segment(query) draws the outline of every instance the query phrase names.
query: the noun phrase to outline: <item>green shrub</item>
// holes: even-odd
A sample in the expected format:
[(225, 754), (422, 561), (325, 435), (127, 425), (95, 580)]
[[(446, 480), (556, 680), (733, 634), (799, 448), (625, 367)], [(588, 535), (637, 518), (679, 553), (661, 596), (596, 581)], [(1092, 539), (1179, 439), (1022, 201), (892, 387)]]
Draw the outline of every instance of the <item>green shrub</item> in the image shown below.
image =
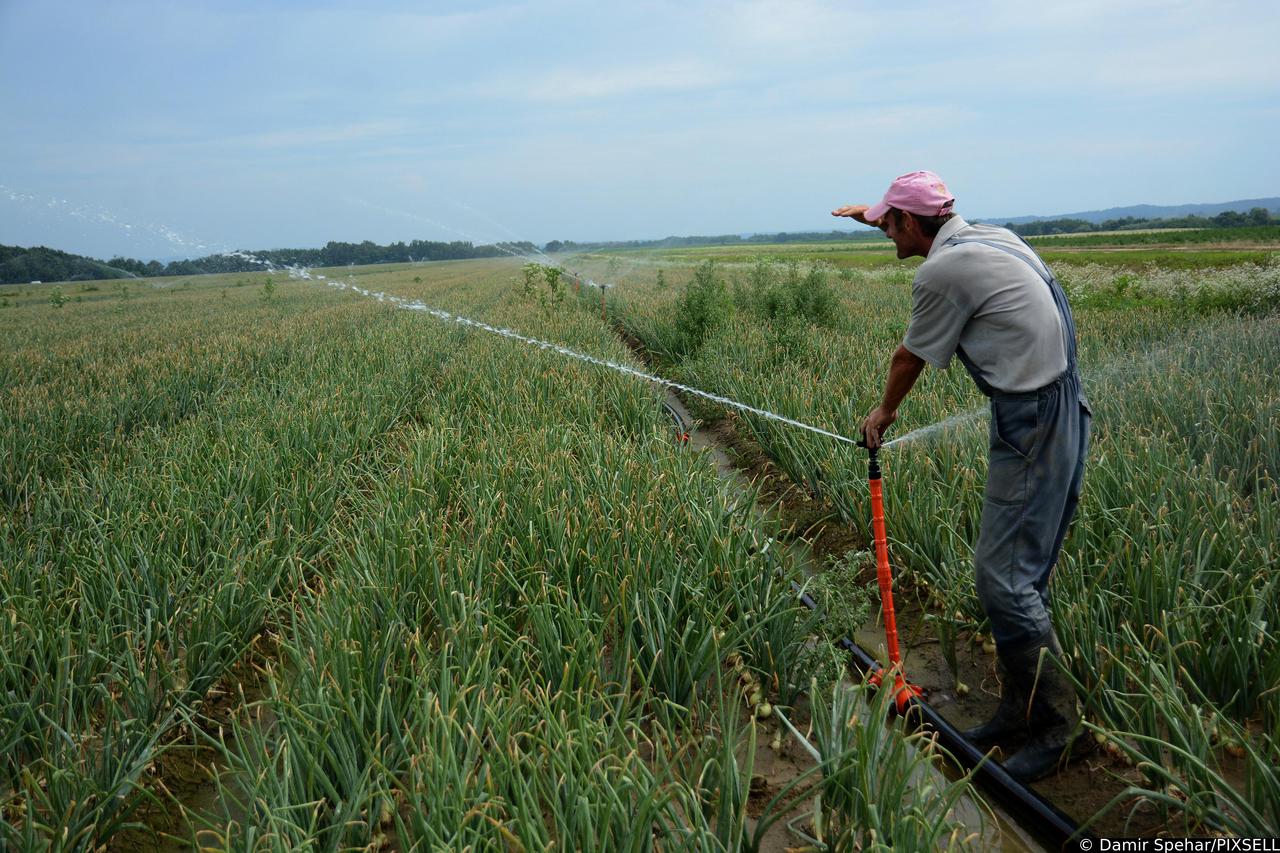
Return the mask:
[(556, 267), (548, 266), (542, 266), (542, 275), (546, 281), (551, 298), (554, 303), (561, 303), (564, 298), (564, 286), (562, 280), (562, 270)]
[(733, 315), (734, 305), (726, 282), (718, 274), (713, 261), (708, 260), (697, 267), (691, 280), (685, 287), (677, 303), (675, 356), (681, 358), (686, 357), (699, 349), (714, 331), (729, 322)]
[(539, 264), (530, 262), (523, 265), (521, 269), (522, 275), (521, 283), (522, 285), (522, 294), (527, 297), (531, 297), (535, 295), (538, 280), (542, 275), (542, 271), (543, 267)]
[(830, 283), (827, 267), (812, 263), (803, 274), (798, 263), (790, 262), (783, 268), (764, 259), (757, 262), (748, 276), (746, 286), (735, 286), (735, 297), (741, 306), (749, 309), (761, 319), (770, 323), (786, 324), (795, 319), (811, 324), (831, 326), (838, 318), (839, 298)]

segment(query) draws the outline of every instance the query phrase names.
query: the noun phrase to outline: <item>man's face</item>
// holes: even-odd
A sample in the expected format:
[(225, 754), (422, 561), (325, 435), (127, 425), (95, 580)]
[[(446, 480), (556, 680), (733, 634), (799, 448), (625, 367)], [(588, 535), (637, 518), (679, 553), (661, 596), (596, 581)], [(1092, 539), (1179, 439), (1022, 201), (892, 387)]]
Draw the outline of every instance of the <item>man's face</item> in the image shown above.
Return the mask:
[(913, 219), (897, 210), (890, 209), (880, 223), (880, 227), (884, 232), (895, 244), (898, 259), (904, 259), (918, 255), (924, 256), (925, 252), (920, 251), (919, 240), (920, 235)]

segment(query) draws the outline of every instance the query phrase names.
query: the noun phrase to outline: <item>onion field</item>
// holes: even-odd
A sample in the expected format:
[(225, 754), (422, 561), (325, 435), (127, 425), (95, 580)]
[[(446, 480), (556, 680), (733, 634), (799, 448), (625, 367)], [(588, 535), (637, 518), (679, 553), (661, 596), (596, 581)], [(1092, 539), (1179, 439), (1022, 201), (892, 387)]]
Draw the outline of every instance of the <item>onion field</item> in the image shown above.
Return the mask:
[[(269, 273), (11, 288), (0, 310), (0, 465), (0, 623), (0, 848), (74, 850), (228, 849), (233, 850), (742, 850), (816, 843), (841, 848), (890, 838), (903, 849), (978, 845), (982, 812), (965, 778), (943, 777), (932, 742), (883, 721), (885, 703), (857, 685), (813, 678), (815, 618), (797, 602), (789, 583), (805, 579), (788, 553), (768, 546), (776, 528), (717, 473), (712, 458), (677, 442), (657, 390), (631, 378), (310, 281)], [(521, 285), (518, 263), (478, 261), (336, 271), (369, 290), (408, 296), (613, 360), (636, 362), (593, 300)], [(796, 772), (771, 784), (753, 769), (764, 754), (791, 755)]]
[[(886, 361), (908, 318), (910, 267), (699, 260), (683, 255), (567, 258), (567, 268), (614, 284), (604, 292), (520, 261), (470, 261), (334, 270), (327, 281), (270, 273), (12, 288), (0, 307), (4, 524), (0, 547), (0, 846), (15, 849), (435, 850), (440, 849), (778, 850), (794, 845), (838, 849), (892, 842), (896, 850), (990, 846), (985, 807), (965, 777), (941, 774), (942, 752), (886, 715), (885, 698), (832, 675), (826, 632), (790, 589), (816, 580), (773, 540), (787, 534), (742, 488), (719, 477), (713, 456), (678, 442), (655, 386), (557, 352), (401, 308), (410, 299), (609, 361), (630, 365), (848, 436), (878, 398)], [(1280, 530), (1280, 267), (1271, 261), (1202, 269), (1059, 264), (1080, 325), (1084, 380), (1097, 416), (1083, 505), (1055, 576), (1055, 616), (1113, 802), (1089, 807), (1116, 828), (1132, 813), (1176, 831), (1274, 835), (1280, 825), (1280, 598), (1275, 571)], [(890, 536), (901, 588), (927, 602), (926, 619), (946, 658), (984, 631), (969, 567), (985, 466), (983, 403), (961, 370), (925, 372), (884, 453)], [(848, 444), (693, 400), (699, 416), (727, 424), (858, 536), (866, 527), (865, 457)]]

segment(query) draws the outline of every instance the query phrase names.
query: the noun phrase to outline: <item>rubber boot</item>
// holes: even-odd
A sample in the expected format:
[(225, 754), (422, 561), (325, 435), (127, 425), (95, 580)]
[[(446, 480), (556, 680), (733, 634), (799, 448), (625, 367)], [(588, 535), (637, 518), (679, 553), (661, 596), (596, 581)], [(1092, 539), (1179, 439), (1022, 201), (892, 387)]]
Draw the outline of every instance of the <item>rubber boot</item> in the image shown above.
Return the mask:
[[(1024, 747), (1004, 763), (1004, 769), (1021, 782), (1037, 781), (1055, 771), (1078, 736), (1079, 713), (1074, 688), (1048, 657), (1061, 658), (1061, 649), (1056, 637), (1051, 631), (1042, 642), (1022, 647), (1009, 656), (1008, 664), (1012, 677), (1029, 698), (1027, 718), (1030, 736)], [(1048, 649), (1042, 662), (1041, 649)]]
[(992, 717), (985, 723), (963, 730), (960, 735), (967, 741), (980, 748), (984, 749), (1008, 738), (1028, 734), (1026, 698), (1013, 678), (1003, 660), (998, 663), (1001, 689), (999, 703)]

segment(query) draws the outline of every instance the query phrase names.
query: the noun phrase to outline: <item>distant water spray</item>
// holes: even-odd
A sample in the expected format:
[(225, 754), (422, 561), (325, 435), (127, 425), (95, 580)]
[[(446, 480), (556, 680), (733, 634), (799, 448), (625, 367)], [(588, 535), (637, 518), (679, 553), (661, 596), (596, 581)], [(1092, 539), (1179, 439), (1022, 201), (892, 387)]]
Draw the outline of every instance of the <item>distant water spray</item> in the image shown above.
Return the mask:
[[(533, 247), (533, 251), (548, 265), (562, 270), (580, 279), (589, 286), (602, 289), (613, 287), (616, 284), (601, 284), (568, 266), (569, 261), (582, 257), (591, 258), (591, 254), (572, 254), (564, 260), (557, 261), (538, 248), (535, 243), (471, 206), (455, 200), (447, 200), (454, 206), (483, 220), (506, 234), (517, 242), (529, 243)], [(619, 258), (623, 264), (640, 265), (634, 261)], [(525, 254), (520, 257), (529, 258)]]
[[(293, 272), (306, 271), (303, 267), (276, 263), (269, 259), (259, 257), (249, 252), (192, 238), (167, 225), (132, 221), (104, 208), (51, 196), (41, 196), (0, 184), (0, 196), (18, 204), (35, 208), (43, 212), (49, 211), (95, 224), (106, 225), (118, 229), (134, 241), (144, 234), (156, 235), (176, 248), (184, 250), (189, 254), (214, 255), (238, 259), (261, 266), (268, 271), (283, 269)], [(349, 200), (354, 203), (388, 213), (410, 217), (463, 237), (476, 244), (489, 243), (499, 250), (516, 257), (532, 261), (537, 259), (512, 250), (498, 242), (481, 240), (457, 229), (421, 216), (391, 209), (360, 200)], [(314, 276), (321, 279), (325, 276)]]
[[(489, 245), (511, 256), (533, 263), (540, 263), (560, 269), (580, 279), (588, 286), (603, 289), (615, 286), (611, 284), (601, 284), (551, 258), (534, 245), (533, 250), (540, 258), (516, 250), (500, 241), (483, 238), (418, 214), (391, 208), (358, 199), (349, 199), (350, 202), (389, 214), (407, 217), (449, 232), (462, 237), (477, 245)], [(528, 241), (498, 223), (488, 220), (496, 227), (506, 232), (518, 242), (528, 242), (532, 245), (532, 241)], [(482, 218), (488, 219), (463, 203), (450, 201), (456, 206), (469, 210)]]
[(573, 255), (561, 261), (556, 261), (544, 252), (537, 248), (536, 244), (517, 234), (509, 228), (464, 203), (450, 200), (450, 203), (486, 221), (519, 242), (527, 242), (534, 247), (534, 252), (545, 260), (546, 264), (564, 271), (577, 278), (587, 285), (601, 290), (614, 287), (617, 283), (599, 283), (579, 271), (568, 266), (568, 261), (574, 259), (579, 256)]
[(556, 264), (548, 255), (536, 246), (536, 244), (517, 234), (512, 230), (467, 204), (453, 200), (449, 200), (454, 206), (483, 220), (506, 234), (518, 242), (529, 242), (533, 247), (534, 252), (551, 264)]
[[(115, 227), (134, 241), (144, 234), (156, 235), (169, 244), (187, 252), (189, 257), (196, 254), (213, 255), (236, 258), (260, 265), (269, 271), (292, 268), (287, 264), (279, 265), (270, 260), (258, 257), (242, 250), (236, 250), (191, 238), (164, 224), (130, 221), (104, 208), (50, 196), (44, 197), (0, 184), (0, 196), (18, 204), (35, 208), (42, 212), (50, 211), (87, 222)], [(529, 241), (524, 241), (508, 229), (465, 204), (458, 202), (450, 202), (505, 231), (519, 242), (530, 242), (536, 256), (517, 250), (501, 241), (483, 238), (422, 215), (394, 209), (359, 199), (348, 199), (348, 202), (382, 212), (416, 220), (461, 237), (477, 245), (490, 245), (509, 256), (534, 263), (543, 263), (563, 269), (575, 275), (580, 275), (556, 262)], [(600, 287), (593, 281), (587, 281), (592, 286)]]
[(526, 242), (533, 246), (533, 251), (544, 260), (547, 265), (560, 269), (581, 280), (587, 285), (601, 290), (617, 286), (613, 283), (603, 284), (597, 282), (579, 271), (568, 266), (568, 261), (578, 256), (574, 255), (562, 261), (556, 261), (540, 249), (531, 241), (465, 203), (450, 200), (451, 204), (480, 218), (502, 231), (512, 238), (519, 242)]
[[(238, 259), (263, 266), (268, 272), (282, 268), (268, 259), (261, 258), (246, 251), (231, 249), (187, 236), (167, 225), (143, 222), (129, 221), (107, 209), (54, 197), (41, 197), (0, 184), (0, 195), (20, 204), (36, 205), (43, 209), (97, 224), (103, 224), (119, 229), (134, 240), (142, 233), (157, 235), (173, 246), (185, 250), (191, 254), (215, 255)], [(294, 269), (285, 265), (284, 269)]]
[(219, 251), (203, 242), (189, 237), (166, 225), (146, 222), (131, 221), (109, 210), (98, 206), (73, 202), (67, 199), (50, 196), (43, 197), (0, 184), (0, 195), (15, 203), (37, 208), (42, 212), (51, 212), (98, 225), (106, 225), (119, 229), (134, 239), (146, 234), (157, 236), (173, 246), (188, 251), (196, 251), (207, 254)]

